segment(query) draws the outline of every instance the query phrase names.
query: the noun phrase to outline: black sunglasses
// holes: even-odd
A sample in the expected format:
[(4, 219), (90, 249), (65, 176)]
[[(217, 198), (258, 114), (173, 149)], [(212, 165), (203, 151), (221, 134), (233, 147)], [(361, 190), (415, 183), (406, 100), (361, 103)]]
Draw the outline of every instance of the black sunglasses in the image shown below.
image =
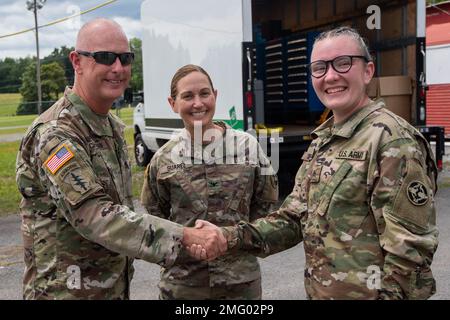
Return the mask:
[(331, 60), (319, 60), (309, 63), (309, 70), (312, 76), (316, 78), (320, 78), (326, 74), (328, 70), (330, 64), (335, 71), (339, 73), (347, 73), (351, 68), (353, 64), (353, 59), (358, 58), (363, 59), (366, 63), (370, 61), (367, 57), (359, 55), (342, 55), (344, 56), (339, 56)]
[(133, 62), (134, 58), (134, 52), (117, 53), (105, 51), (91, 52), (90, 52), (78, 50), (76, 52), (79, 54), (89, 57), (93, 57), (96, 62), (97, 63), (110, 66), (111, 65), (115, 62), (118, 57), (120, 61), (123, 67), (131, 64)]

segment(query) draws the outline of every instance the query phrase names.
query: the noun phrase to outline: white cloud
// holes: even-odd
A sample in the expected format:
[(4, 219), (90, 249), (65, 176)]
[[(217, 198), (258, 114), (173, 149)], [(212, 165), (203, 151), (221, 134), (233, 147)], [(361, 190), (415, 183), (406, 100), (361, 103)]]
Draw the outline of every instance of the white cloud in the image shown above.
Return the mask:
[[(122, 25), (128, 37), (141, 37), (140, 22), (136, 17), (136, 12), (140, 11), (140, 1), (119, 1), (81, 16), (61, 23), (39, 29), (40, 55), (42, 58), (52, 52), (54, 48), (58, 48), (62, 46), (74, 46), (77, 32), (81, 24), (96, 17), (112, 18)], [(0, 36), (6, 35), (34, 27), (34, 16), (32, 12), (27, 10), (25, 0), (12, 0), (0, 2)], [(78, 11), (87, 10), (107, 1), (104, 0), (86, 0), (81, 2), (73, 0), (59, 1), (48, 0), (42, 9), (38, 11), (38, 21), (39, 25), (47, 24), (59, 19), (72, 15)], [(16, 57), (36, 56), (35, 35), (32, 31), (29, 32), (5, 38), (0, 38), (0, 59), (7, 57)]]
[(129, 39), (136, 37), (141, 38), (142, 30), (142, 28), (140, 20), (135, 20), (128, 17), (113, 17), (112, 19), (114, 20), (121, 25), (124, 30), (125, 33)]

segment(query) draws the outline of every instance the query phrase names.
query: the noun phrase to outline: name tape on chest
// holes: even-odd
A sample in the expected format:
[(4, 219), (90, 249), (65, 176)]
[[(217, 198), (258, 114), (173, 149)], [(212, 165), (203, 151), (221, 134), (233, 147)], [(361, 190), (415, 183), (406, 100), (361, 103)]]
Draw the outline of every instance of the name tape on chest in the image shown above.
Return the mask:
[(74, 157), (74, 153), (64, 144), (58, 148), (44, 163), (48, 170), (53, 174), (54, 174), (62, 167), (71, 159)]
[(345, 159), (350, 160), (363, 161), (366, 159), (367, 155), (367, 151), (355, 150), (340, 150), (336, 158), (339, 159)]
[(166, 170), (167, 168), (167, 172), (171, 172), (177, 170), (183, 170), (187, 167), (186, 166), (184, 163), (180, 163), (180, 164), (167, 165)]

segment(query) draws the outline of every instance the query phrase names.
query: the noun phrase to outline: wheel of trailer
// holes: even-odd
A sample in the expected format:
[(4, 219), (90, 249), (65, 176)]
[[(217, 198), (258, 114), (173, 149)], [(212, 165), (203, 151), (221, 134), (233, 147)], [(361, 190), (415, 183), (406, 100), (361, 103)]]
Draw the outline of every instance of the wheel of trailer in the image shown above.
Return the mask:
[(135, 157), (136, 162), (138, 166), (146, 166), (150, 161), (152, 156), (152, 152), (148, 149), (143, 140), (141, 134), (137, 134), (135, 137), (134, 151)]

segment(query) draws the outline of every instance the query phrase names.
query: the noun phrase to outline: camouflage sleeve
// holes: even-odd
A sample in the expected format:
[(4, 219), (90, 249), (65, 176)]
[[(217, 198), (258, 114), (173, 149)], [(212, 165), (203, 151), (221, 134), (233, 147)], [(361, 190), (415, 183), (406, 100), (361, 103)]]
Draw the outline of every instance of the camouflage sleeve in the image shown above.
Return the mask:
[(274, 205), (278, 200), (278, 178), (269, 161), (259, 145), (259, 150), (260, 165), (256, 167), (256, 170), (254, 184), (254, 191), (251, 202), (250, 209), (250, 221), (252, 221), (267, 215), (272, 211)]
[(158, 177), (157, 160), (159, 156), (155, 155), (147, 167), (144, 176), (144, 182), (143, 187), (141, 193), (141, 203), (146, 209), (149, 214), (160, 217), (166, 219), (170, 216), (170, 193), (166, 186), (160, 183), (157, 178)]
[(418, 143), (411, 139), (399, 139), (384, 146), (379, 152), (378, 169), (375, 173), (374, 186), (371, 202), (373, 213), (378, 227), (380, 244), (384, 251), (385, 261), (383, 268), (380, 295), (380, 299), (425, 299), (431, 296), (435, 291), (435, 282), (430, 267), (438, 242), (437, 238), (438, 232), (436, 228), (436, 214), (434, 200), (434, 195), (436, 191), (436, 177), (437, 171), (433, 160), (429, 155), (426, 141)]
[[(94, 170), (87, 150), (83, 148), (81, 143), (71, 137), (52, 134), (52, 137), (41, 137), (35, 151), (39, 168), (41, 172), (41, 177), (57, 207), (59, 207), (68, 221), (82, 236), (111, 250), (131, 257), (135, 257), (164, 266), (171, 266), (175, 261), (180, 250), (183, 231), (182, 226), (166, 220), (146, 214), (141, 214), (131, 211), (128, 207), (113, 203), (111, 198), (104, 190)], [(49, 163), (56, 151), (60, 150), (64, 148), (71, 153), (67, 162), (56, 171)]]
[(263, 218), (260, 218), (252, 222), (241, 221), (235, 226), (221, 228), (228, 241), (228, 247), (230, 251), (243, 250), (256, 256), (265, 257), (279, 252), (294, 246), (303, 240), (300, 222), (303, 213), (306, 212), (306, 203), (301, 200), (300, 193), (300, 183), (302, 179), (302, 166), (297, 174), (295, 187), (291, 194), (285, 200), (281, 207), (276, 211)]

